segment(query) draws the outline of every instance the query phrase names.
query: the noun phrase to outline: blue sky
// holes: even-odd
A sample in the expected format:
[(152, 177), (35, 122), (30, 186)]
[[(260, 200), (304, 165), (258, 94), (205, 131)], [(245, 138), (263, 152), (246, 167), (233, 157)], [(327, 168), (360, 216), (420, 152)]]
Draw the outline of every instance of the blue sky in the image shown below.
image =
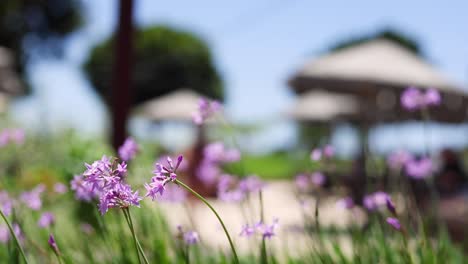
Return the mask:
[[(287, 78), (305, 61), (318, 55), (331, 44), (348, 37), (374, 32), (385, 27), (396, 28), (413, 36), (420, 42), (426, 57), (450, 78), (463, 85), (468, 84), (468, 35), (466, 31), (468, 2), (464, 1), (404, 1), (328, 1), (270, 0), (250, 1), (246, 0), (230, 1), (170, 1), (136, 0), (136, 24), (143, 25), (162, 23), (193, 31), (207, 41), (213, 52), (216, 63), (225, 80), (227, 92), (227, 107), (229, 115), (238, 121), (266, 121), (275, 123), (275, 129), (268, 130), (268, 136), (259, 138), (261, 144), (288, 142), (294, 130), (292, 126), (278, 117), (294, 100), (286, 85)], [(36, 126), (53, 127), (74, 127), (86, 132), (99, 133), (105, 129), (105, 110), (82, 73), (80, 68), (91, 46), (110, 35), (115, 24), (116, 0), (85, 0), (86, 25), (67, 40), (65, 60), (43, 60), (30, 67), (31, 80), (34, 85), (34, 96), (14, 103), (13, 118), (19, 122)]]

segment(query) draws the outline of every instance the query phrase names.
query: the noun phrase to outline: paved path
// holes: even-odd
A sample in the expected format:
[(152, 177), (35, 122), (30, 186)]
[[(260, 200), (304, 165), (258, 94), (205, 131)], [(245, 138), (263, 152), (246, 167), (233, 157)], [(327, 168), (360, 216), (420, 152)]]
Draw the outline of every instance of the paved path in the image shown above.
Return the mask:
[[(311, 245), (311, 240), (299, 229), (303, 224), (303, 210), (295, 195), (293, 183), (285, 181), (269, 182), (263, 193), (265, 209), (265, 221), (270, 224), (274, 217), (279, 218), (278, 234), (269, 242), (274, 249), (285, 249), (279, 251), (294, 255), (297, 255)], [(203, 242), (213, 248), (228, 248), (228, 243), (216, 218), (204, 204), (193, 201), (188, 205), (192, 219), (188, 218), (187, 208), (181, 205), (163, 204), (161, 206), (173, 229), (179, 224), (189, 227), (192, 220)], [(256, 253), (255, 239), (249, 239), (239, 236), (241, 228), (247, 221), (251, 224), (259, 220), (259, 203), (258, 197), (252, 197), (249, 203), (241, 209), (240, 204), (222, 202), (218, 200), (210, 200), (215, 209), (219, 212), (235, 242), (237, 249), (245, 253), (254, 248)], [(337, 197), (329, 197), (321, 202), (319, 219), (322, 226), (332, 226), (343, 227), (356, 220), (362, 218), (336, 206)], [(309, 214), (313, 214), (315, 203), (311, 198), (305, 205)], [(349, 244), (344, 236), (341, 239), (349, 250)]]

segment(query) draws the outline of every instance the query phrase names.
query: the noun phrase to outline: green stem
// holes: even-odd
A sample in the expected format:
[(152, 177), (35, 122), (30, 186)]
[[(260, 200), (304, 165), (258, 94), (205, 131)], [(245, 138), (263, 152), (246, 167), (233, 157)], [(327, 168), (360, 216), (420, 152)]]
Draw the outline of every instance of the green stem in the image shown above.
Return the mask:
[[(261, 263), (263, 264), (267, 264), (268, 262), (267, 258), (266, 245), (265, 237), (262, 237), (261, 252)], [(264, 222), (264, 214), (263, 197), (262, 190), (260, 190), (259, 193), (260, 211), (260, 220), (263, 224)]]
[(128, 208), (125, 208), (121, 211), (123, 211), (125, 218), (133, 237), (134, 242), (137, 255), (138, 261), (138, 263), (142, 264), (141, 263), (140, 255), (138, 246), (135, 233), (133, 227), (130, 222), (128, 218), (127, 211)]
[(55, 254), (56, 256), (59, 264), (63, 264), (63, 261), (60, 255), (56, 253)]
[(229, 242), (233, 256), (234, 254), (235, 263), (239, 264), (239, 260), (233, 243), (231, 238), (226, 228), (224, 223), (216, 211), (207, 200), (195, 191), (185, 184), (177, 179), (176, 178), (175, 183), (180, 185), (194, 195), (209, 207), (212, 212), (213, 212), (219, 221), (222, 226), (222, 227)]
[(190, 264), (190, 255), (188, 254), (190, 254), (189, 250), (189, 246), (187, 244), (186, 249), (186, 256), (185, 254), (186, 259), (186, 263), (189, 264)]
[(259, 194), (260, 210), (260, 218), (261, 222), (264, 222), (264, 213), (263, 198), (262, 190), (259, 190)]
[(23, 249), (13, 229), (8, 220), (4, 214), (2, 210), (0, 210), (0, 214), (3, 219), (6, 223), (12, 236), (14, 239), (18, 248), (19, 248), (20, 254), (22, 255), (23, 259), (25, 262), (27, 264), (29, 263), (27, 259)]
[[(135, 234), (135, 239), (139, 250), (140, 250), (141, 255), (142, 255), (145, 262), (145, 263), (149, 264), (149, 262), (140, 243), (138, 239)], [(131, 214), (129, 208), (127, 208), (127, 212), (129, 221), (134, 233), (135, 233), (132, 219)]]

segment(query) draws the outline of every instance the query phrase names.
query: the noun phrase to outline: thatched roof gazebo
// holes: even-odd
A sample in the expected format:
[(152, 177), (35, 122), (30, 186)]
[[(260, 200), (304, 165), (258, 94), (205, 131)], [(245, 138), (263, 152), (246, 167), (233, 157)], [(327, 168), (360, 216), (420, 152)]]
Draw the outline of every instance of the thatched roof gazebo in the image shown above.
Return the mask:
[(298, 121), (302, 121), (310, 123), (329, 123), (341, 120), (352, 120), (358, 117), (359, 113), (359, 106), (358, 101), (354, 96), (329, 92), (321, 90), (307, 91), (299, 97), (294, 104), (287, 110), (286, 115), (291, 118)]
[(192, 120), (192, 114), (197, 110), (199, 102), (202, 96), (190, 90), (185, 89), (181, 89), (163, 96), (158, 97), (142, 104), (138, 106), (134, 109), (134, 113), (139, 116), (146, 118), (152, 121), (182, 121), (187, 122)]
[(376, 39), (328, 54), (305, 63), (300, 69), (289, 81), (291, 88), (299, 95), (312, 90), (321, 89), (331, 92), (356, 95), (359, 100), (360, 110), (365, 120), (384, 121), (399, 121), (407, 119), (418, 119), (417, 115), (409, 113), (401, 109), (399, 99), (400, 93), (409, 86), (415, 86), (423, 88), (435, 88), (441, 92), (443, 99), (443, 105), (430, 114), (435, 120), (443, 122), (463, 122), (467, 116), (468, 97), (466, 92), (459, 88), (455, 83), (450, 81), (432, 66), (416, 55), (392, 41), (381, 39)]

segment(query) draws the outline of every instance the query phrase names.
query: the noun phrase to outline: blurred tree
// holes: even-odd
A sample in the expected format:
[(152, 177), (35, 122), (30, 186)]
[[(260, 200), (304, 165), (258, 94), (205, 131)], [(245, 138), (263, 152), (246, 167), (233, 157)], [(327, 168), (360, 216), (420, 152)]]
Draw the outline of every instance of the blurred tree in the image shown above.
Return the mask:
[(0, 45), (11, 49), (14, 53), (17, 71), (24, 74), (26, 65), (33, 56), (58, 56), (62, 55), (62, 44), (65, 36), (77, 29), (82, 23), (82, 18), (80, 14), (81, 4), (79, 0), (0, 0)]
[(406, 35), (403, 33), (393, 29), (385, 29), (376, 33), (352, 38), (344, 41), (339, 42), (336, 44), (331, 46), (328, 50), (328, 52), (332, 52), (336, 51), (361, 44), (372, 40), (379, 39), (385, 39), (396, 43), (400, 45), (410, 51), (422, 57), (422, 52), (420, 46), (415, 39)]
[[(175, 90), (179, 88), (188, 88), (206, 96), (218, 99), (223, 99), (223, 85), (219, 74), (214, 65), (209, 48), (202, 40), (190, 33), (173, 29), (166, 26), (155, 26), (151, 28), (137, 29), (135, 33), (133, 56), (132, 81), (133, 94), (132, 103), (134, 105)], [(98, 94), (102, 96), (107, 105), (111, 105), (110, 91), (112, 80), (112, 64), (113, 58), (111, 37), (93, 48), (89, 57), (84, 66), (86, 72)]]

